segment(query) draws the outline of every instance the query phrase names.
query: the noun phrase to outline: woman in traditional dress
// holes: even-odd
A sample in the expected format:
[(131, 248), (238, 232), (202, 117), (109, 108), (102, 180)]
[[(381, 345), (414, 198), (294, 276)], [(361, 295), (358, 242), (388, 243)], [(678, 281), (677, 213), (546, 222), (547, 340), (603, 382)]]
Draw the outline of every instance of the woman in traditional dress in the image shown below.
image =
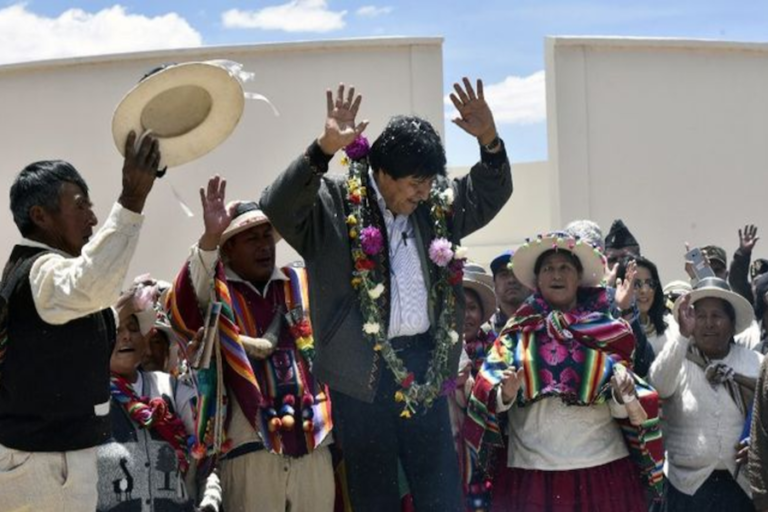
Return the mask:
[[(491, 511), (623, 511), (647, 511), (643, 481), (660, 488), (663, 452), (658, 435), (658, 401), (654, 391), (634, 378), (631, 369), (635, 340), (627, 321), (612, 318), (604, 287), (600, 286), (605, 274), (605, 258), (599, 250), (562, 232), (543, 235), (517, 249), (511, 263), (517, 278), (535, 292), (511, 318), (490, 351), (473, 389), (464, 430), (469, 455), (478, 467), (483, 467), (489, 446), (500, 444), (499, 413), (508, 414), (507, 471), (500, 472), (493, 485)], [(626, 279), (617, 281), (617, 295), (629, 293), (634, 275), (628, 275)], [(481, 475), (472, 475), (476, 483)]]

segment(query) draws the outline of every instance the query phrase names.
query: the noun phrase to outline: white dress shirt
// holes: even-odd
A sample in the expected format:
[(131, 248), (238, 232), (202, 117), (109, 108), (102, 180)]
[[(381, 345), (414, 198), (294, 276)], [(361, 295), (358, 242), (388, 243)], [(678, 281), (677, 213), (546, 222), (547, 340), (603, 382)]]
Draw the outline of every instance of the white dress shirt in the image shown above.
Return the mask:
[[(662, 431), (667, 452), (665, 471), (672, 485), (685, 494), (693, 496), (714, 470), (727, 470), (734, 474), (736, 467), (736, 447), (746, 421), (724, 385), (712, 386), (705, 377), (704, 370), (695, 363), (686, 358), (690, 343), (689, 339), (674, 331), (652, 365), (649, 374), (649, 379), (663, 400)], [(724, 359), (711, 362), (722, 362), (744, 376), (756, 378), (763, 356), (741, 345), (731, 343), (729, 352)], [(741, 471), (738, 480), (739, 485), (750, 495), (749, 484), (746, 478), (746, 471)]]
[(413, 223), (409, 216), (395, 215), (387, 208), (386, 203), (379, 190), (372, 172), (369, 171), (369, 179), (384, 220), (388, 238), (391, 288), (390, 292), (391, 302), (388, 334), (389, 338), (414, 335), (426, 332), (430, 326), (428, 310), (428, 295), (420, 259)]

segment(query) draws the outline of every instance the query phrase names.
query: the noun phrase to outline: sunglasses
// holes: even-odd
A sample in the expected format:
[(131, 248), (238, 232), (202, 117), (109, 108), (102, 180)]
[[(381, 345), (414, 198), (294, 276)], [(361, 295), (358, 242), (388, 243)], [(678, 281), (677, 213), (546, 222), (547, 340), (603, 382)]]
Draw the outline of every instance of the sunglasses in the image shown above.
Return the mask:
[(635, 279), (633, 282), (633, 286), (634, 290), (641, 290), (644, 286), (648, 286), (652, 290), (656, 288), (657, 283), (652, 279), (647, 279), (643, 280), (639, 279)]

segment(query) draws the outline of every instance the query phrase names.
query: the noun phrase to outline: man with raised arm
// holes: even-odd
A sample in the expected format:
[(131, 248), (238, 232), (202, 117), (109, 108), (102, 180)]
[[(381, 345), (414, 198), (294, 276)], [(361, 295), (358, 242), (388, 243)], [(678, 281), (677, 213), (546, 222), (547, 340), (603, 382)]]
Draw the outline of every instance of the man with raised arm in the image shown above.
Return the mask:
[[(459, 470), (452, 439), (445, 393), (456, 375), (460, 353), (464, 300), (461, 281), (464, 252), (459, 246), (461, 238), (483, 227), (499, 212), (512, 193), (511, 173), (503, 142), (499, 138), (479, 80), (475, 89), (466, 77), (450, 96), (460, 115), (453, 122), (478, 141), (480, 160), (465, 177), (447, 180), (445, 152), (438, 133), (428, 121), (414, 116), (395, 116), (369, 149), (361, 135), (368, 122), (355, 123), (362, 97), (340, 85), (335, 97), (327, 91), (327, 116), (322, 134), (264, 192), (260, 203), (276, 229), (305, 260), (311, 285), (312, 319), (317, 341), (315, 375), (330, 387), (335, 421), (344, 454), (353, 509), (370, 512), (399, 510), (398, 458), (402, 464), (417, 511), (463, 511)], [(344, 147), (351, 162), (348, 176), (327, 176), (329, 160)]]
[[(160, 155), (157, 141), (148, 136), (135, 148), (135, 133), (127, 137), (122, 177), (122, 191), (104, 225), (94, 234), (93, 227), (97, 224), (86, 183), (72, 165), (60, 160), (32, 162), (16, 176), (10, 191), (10, 204), (15, 222), (23, 238), (14, 248), (4, 269), (1, 290), (5, 318), (0, 343), (0, 511), (95, 511), (97, 491), (96, 447), (110, 437), (110, 359), (119, 320), (111, 306), (116, 303), (137, 244), (144, 217), (141, 213), (156, 176)], [(131, 307), (119, 307), (120, 316), (132, 314)]]

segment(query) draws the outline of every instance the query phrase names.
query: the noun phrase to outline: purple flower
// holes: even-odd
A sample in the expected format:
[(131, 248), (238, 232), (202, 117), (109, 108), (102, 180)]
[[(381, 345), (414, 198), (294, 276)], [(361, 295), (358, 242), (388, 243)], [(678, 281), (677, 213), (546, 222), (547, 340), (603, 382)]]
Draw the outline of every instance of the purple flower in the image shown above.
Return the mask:
[(445, 396), (453, 393), (457, 389), (457, 385), (456, 378), (448, 378), (443, 381), (441, 388), (440, 395)]
[(366, 137), (359, 135), (353, 142), (346, 146), (344, 150), (347, 156), (352, 160), (359, 160), (367, 156), (370, 150), (369, 142)]
[(369, 227), (363, 228), (360, 234), (361, 245), (364, 253), (370, 256), (378, 254), (383, 249), (383, 239), (381, 231), (377, 228), (370, 225)]
[(440, 267), (445, 267), (453, 258), (454, 254), (451, 248), (451, 243), (444, 238), (437, 238), (432, 241), (429, 248), (429, 256), (432, 262), (433, 262)]

